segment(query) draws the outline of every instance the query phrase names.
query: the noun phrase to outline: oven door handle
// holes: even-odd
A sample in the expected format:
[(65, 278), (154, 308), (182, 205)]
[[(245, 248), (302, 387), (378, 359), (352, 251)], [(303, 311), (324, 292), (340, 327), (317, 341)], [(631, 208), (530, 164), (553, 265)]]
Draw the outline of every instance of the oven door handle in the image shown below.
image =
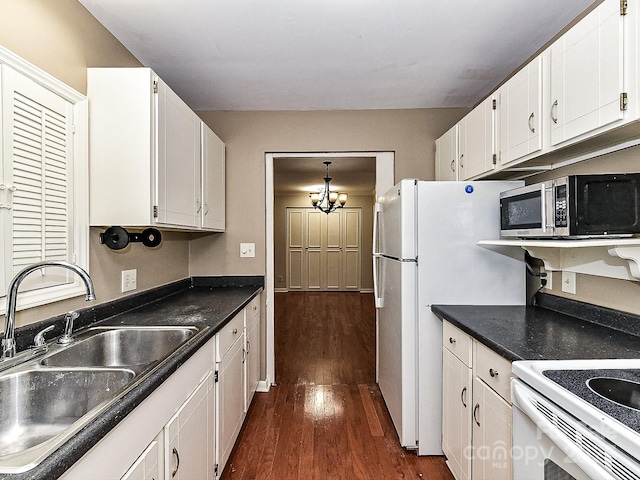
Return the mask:
[(591, 478), (602, 480), (616, 480), (616, 478), (599, 466), (599, 464), (586, 454), (568, 439), (565, 435), (531, 404), (531, 398), (543, 398), (521, 385), (519, 381), (515, 380), (512, 383), (513, 406), (517, 408), (530, 418), (537, 427), (548, 436), (550, 440), (586, 474)]

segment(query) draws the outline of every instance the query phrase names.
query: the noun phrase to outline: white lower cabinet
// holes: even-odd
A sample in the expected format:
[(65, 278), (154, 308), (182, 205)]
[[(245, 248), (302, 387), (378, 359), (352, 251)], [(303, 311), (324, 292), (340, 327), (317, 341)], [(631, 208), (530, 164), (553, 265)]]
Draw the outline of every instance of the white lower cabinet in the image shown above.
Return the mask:
[(491, 480), (509, 480), (513, 478), (511, 457), (512, 435), (512, 406), (477, 377), (473, 378), (473, 441), (472, 478), (476, 480), (482, 479)]
[(246, 381), (245, 404), (245, 412), (247, 412), (257, 388), (260, 376), (260, 307), (259, 309), (260, 296), (257, 296), (249, 305), (246, 310), (247, 319), (245, 330), (246, 343), (245, 374)]
[(125, 474), (122, 478), (122, 480), (160, 480), (160, 453), (161, 453), (158, 440), (154, 440)]
[(511, 454), (512, 434), (510, 394), (508, 387), (511, 375), (511, 363), (449, 323), (445, 321), (443, 327), (443, 450), (447, 459), (447, 464), (457, 480), (513, 480)]
[(244, 385), (244, 360), (245, 352), (243, 335), (241, 335), (223, 355), (217, 365), (218, 378), (217, 401), (218, 434), (217, 438), (218, 454), (217, 463), (219, 473), (223, 471), (243, 422), (245, 410)]
[(443, 352), (443, 393), (444, 397), (443, 408), (443, 451), (447, 459), (447, 464), (457, 480), (469, 480), (471, 471), (471, 458), (470, 451), (472, 428), (471, 430), (472, 392), (471, 388), (472, 382), (472, 370), (451, 352), (444, 347)]
[(211, 408), (213, 395), (213, 373), (210, 373), (207, 377), (164, 427), (164, 442), (165, 446), (164, 465), (165, 479), (188, 480), (197, 478), (214, 479), (214, 412)]

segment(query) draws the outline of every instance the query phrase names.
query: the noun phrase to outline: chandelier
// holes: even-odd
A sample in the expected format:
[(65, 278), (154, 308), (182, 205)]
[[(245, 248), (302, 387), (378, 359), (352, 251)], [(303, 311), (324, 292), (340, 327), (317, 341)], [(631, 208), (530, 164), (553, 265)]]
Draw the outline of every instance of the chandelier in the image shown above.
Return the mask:
[(333, 162), (327, 161), (323, 162), (326, 166), (326, 173), (324, 179), (324, 186), (318, 193), (310, 193), (311, 202), (314, 208), (318, 209), (327, 214), (328, 214), (334, 211), (338, 208), (343, 208), (347, 200), (347, 193), (334, 192), (330, 190), (330, 182), (332, 179), (329, 175), (329, 165)]

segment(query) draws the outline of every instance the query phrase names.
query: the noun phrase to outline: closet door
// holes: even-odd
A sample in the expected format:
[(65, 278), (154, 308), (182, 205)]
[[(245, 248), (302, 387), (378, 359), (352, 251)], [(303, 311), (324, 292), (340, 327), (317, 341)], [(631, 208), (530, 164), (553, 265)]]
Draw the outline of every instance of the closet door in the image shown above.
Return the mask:
[(326, 216), (326, 227), (323, 236), (325, 240), (325, 258), (323, 260), (323, 264), (325, 275), (324, 290), (343, 290), (343, 262), (342, 233), (341, 228), (343, 211), (339, 210), (328, 215), (322, 214)]
[(306, 244), (305, 248), (306, 260), (305, 264), (306, 266), (306, 290), (322, 290), (325, 282), (323, 272), (325, 269), (323, 264), (326, 264), (326, 250), (323, 246), (323, 229), (326, 229), (325, 218), (326, 214), (321, 211), (306, 209)]
[(289, 290), (303, 290), (304, 260), (304, 230), (306, 213), (304, 209), (287, 209), (287, 281)]
[(289, 291), (359, 291), (361, 278), (361, 208), (348, 208), (340, 209), (328, 215), (322, 212), (308, 208), (287, 208), (287, 282)]

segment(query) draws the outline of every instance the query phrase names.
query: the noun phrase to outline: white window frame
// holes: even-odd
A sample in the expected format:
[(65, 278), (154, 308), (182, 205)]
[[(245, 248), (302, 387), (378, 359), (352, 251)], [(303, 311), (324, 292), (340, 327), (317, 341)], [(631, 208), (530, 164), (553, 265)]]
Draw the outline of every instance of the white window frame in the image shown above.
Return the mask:
[[(89, 272), (89, 217), (88, 134), (88, 104), (86, 96), (21, 58), (0, 45), (0, 63), (8, 66), (39, 84), (72, 104), (74, 132), (73, 141), (73, 178), (69, 179), (70, 191), (70, 203), (73, 207), (73, 216), (69, 219), (72, 226), (71, 240), (73, 244), (73, 252), (70, 252), (70, 261)], [(85, 286), (78, 277), (74, 276), (71, 283), (48, 287), (18, 294), (17, 310), (39, 306), (85, 294)], [(0, 314), (6, 313), (6, 290), (12, 278), (5, 278), (7, 255), (0, 238), (0, 285), (4, 285), (0, 293)], [(0, 138), (0, 153), (3, 147)], [(4, 242), (8, 241), (5, 233)]]

